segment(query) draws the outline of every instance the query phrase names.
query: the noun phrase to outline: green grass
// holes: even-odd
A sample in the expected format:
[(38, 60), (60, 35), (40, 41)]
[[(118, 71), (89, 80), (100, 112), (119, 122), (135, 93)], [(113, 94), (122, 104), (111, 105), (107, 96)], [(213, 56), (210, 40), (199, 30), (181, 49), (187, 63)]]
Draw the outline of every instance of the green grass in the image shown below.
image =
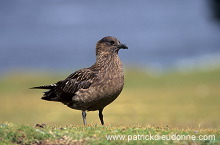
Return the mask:
[[(195, 134), (195, 131), (204, 134), (215, 134), (219, 139), (220, 115), (220, 69), (204, 70), (197, 70), (186, 72), (180, 72), (174, 71), (161, 74), (155, 73), (151, 73), (144, 71), (137, 71), (133, 69), (128, 69), (125, 73), (125, 84), (124, 89), (120, 96), (111, 104), (104, 109), (104, 118), (106, 125), (105, 127), (100, 126), (100, 122), (98, 116), (98, 111), (87, 113), (87, 121), (89, 125), (86, 127), (82, 126), (81, 112), (67, 107), (60, 103), (44, 101), (40, 99), (42, 95), (42, 91), (28, 89), (34, 86), (38, 86), (44, 84), (49, 84), (65, 78), (70, 73), (51, 75), (44, 73), (18, 72), (0, 76), (0, 122), (2, 122), (0, 129), (0, 141), (6, 144), (15, 143), (27, 144), (41, 142), (64, 142), (70, 140), (79, 144), (88, 143), (95, 143), (95, 141), (109, 143), (117, 143), (114, 141), (107, 141), (105, 135), (110, 134), (135, 135), (136, 133), (143, 134), (147, 134), (151, 132), (163, 134), (171, 134), (175, 133), (182, 134)], [(161, 141), (133, 141), (129, 143), (141, 143), (160, 144)], [(38, 123), (46, 123), (48, 126), (44, 128), (37, 128), (33, 127)], [(193, 141), (180, 141), (175, 144), (193, 144)], [(176, 142), (162, 141), (165, 144), (175, 143)], [(202, 141), (197, 144), (204, 144), (209, 142)], [(166, 126), (169, 126), (168, 132), (165, 130)], [(128, 143), (125, 141), (117, 141), (123, 143)], [(23, 136), (19, 136), (20, 130)], [(158, 130), (155, 126), (159, 126)], [(60, 130), (57, 128), (65, 128)]]
[[(25, 125), (21, 125), (10, 123), (0, 123), (0, 140), (2, 144), (153, 144), (157, 145), (164, 144), (220, 144), (220, 133), (218, 129), (197, 129), (199, 130), (191, 129), (181, 129), (165, 127), (145, 126), (102, 126), (94, 124), (91, 124), (87, 126), (76, 125), (54, 126), (44, 126), (38, 125), (41, 127), (34, 127)], [(194, 135), (198, 138), (198, 136), (203, 135), (209, 135), (207, 134), (215, 135), (215, 140), (206, 139), (206, 140), (149, 140), (145, 140), (145, 138), (140, 136), (152, 135), (150, 136), (157, 135), (180, 135), (178, 136), (185, 135)], [(121, 134), (123, 138), (118, 138), (118, 140), (110, 139), (112, 140), (106, 138), (110, 135), (116, 137)]]

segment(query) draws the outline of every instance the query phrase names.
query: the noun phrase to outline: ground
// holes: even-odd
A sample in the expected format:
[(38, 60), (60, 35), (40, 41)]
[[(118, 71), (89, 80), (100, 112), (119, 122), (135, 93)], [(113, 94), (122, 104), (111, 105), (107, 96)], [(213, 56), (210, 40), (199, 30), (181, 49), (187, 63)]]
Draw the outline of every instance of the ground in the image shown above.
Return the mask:
[[(135, 125), (125, 126), (109, 126), (111, 125), (103, 126), (95, 124), (90, 124), (86, 126), (80, 125), (51, 126), (47, 126), (46, 124), (38, 124), (34, 127), (25, 125), (21, 125), (10, 123), (0, 123), (0, 139), (1, 143), (6, 144), (119, 144), (154, 144), (158, 145), (163, 144), (220, 144), (220, 134), (219, 129), (183, 129), (173, 128), (158, 126), (150, 126), (152, 125), (144, 126)], [(169, 140), (164, 140), (157, 138), (150, 138), (149, 135), (153, 136), (156, 135), (167, 135)], [(195, 138), (180, 138), (187, 135), (190, 136), (195, 136)], [(200, 135), (204, 138), (199, 138)], [(172, 137), (175, 136), (176, 138)], [(148, 135), (148, 137), (145, 136)]]

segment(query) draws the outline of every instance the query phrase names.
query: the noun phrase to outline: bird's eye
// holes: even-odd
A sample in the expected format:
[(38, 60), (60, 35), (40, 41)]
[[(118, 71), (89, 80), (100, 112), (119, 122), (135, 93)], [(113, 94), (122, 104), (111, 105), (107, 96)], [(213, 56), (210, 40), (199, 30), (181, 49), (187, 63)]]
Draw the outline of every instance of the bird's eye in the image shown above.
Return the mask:
[(110, 41), (111, 44), (113, 45), (115, 42), (114, 41)]

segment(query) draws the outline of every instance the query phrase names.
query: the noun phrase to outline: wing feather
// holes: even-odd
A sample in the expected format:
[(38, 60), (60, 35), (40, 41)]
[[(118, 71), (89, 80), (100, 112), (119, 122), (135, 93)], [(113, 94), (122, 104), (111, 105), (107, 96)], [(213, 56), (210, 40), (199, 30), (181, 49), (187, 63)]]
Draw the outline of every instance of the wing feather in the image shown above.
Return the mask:
[(64, 80), (57, 83), (57, 86), (50, 90), (46, 92), (42, 98), (42, 99), (46, 100), (57, 101), (64, 101), (71, 100), (72, 98), (79, 89), (86, 89), (90, 87), (93, 82), (93, 81), (97, 74), (96, 72), (89, 69), (82, 69), (75, 72), (70, 75)]

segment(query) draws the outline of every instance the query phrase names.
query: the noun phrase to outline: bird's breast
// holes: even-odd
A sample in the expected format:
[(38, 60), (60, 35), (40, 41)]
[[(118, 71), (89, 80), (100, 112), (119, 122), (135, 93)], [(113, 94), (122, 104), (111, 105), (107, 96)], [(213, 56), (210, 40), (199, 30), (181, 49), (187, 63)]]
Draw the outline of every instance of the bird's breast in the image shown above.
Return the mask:
[(98, 80), (99, 78), (99, 87), (96, 88), (99, 88), (101, 96), (104, 97), (113, 97), (113, 98), (118, 96), (122, 90), (123, 89), (124, 81), (123, 68), (122, 64), (120, 60), (114, 60), (116, 61), (112, 61), (98, 74), (100, 74)]

